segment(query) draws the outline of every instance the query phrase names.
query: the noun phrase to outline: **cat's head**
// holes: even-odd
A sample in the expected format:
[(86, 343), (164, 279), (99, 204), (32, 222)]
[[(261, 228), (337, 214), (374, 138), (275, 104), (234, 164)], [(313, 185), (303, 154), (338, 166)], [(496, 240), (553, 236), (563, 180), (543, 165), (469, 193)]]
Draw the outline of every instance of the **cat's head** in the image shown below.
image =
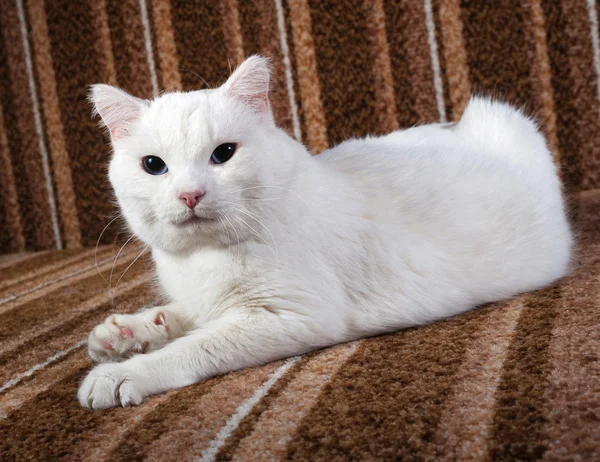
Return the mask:
[(245, 222), (255, 229), (260, 229), (259, 220), (272, 211), (272, 202), (284, 192), (286, 184), (293, 173), (294, 158), (304, 152), (302, 147), (275, 126), (268, 98), (270, 71), (269, 60), (254, 55), (241, 64), (222, 87), (209, 90), (167, 93), (152, 100), (142, 100), (108, 85), (93, 85), (90, 98), (110, 134), (114, 153), (110, 164), (109, 177), (123, 213), (133, 232), (149, 245), (171, 252), (188, 251), (198, 246), (222, 245), (252, 236)]

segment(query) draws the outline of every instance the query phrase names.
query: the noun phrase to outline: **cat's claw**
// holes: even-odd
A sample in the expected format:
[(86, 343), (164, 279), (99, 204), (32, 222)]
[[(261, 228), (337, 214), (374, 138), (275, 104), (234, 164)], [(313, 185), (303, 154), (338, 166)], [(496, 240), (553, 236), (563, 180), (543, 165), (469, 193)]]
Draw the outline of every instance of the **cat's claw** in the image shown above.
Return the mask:
[(88, 349), (90, 357), (97, 362), (108, 362), (121, 360), (136, 354), (144, 353), (150, 350), (164, 345), (169, 339), (168, 327), (164, 320), (164, 316), (160, 313), (152, 318), (142, 313), (128, 315), (111, 315), (104, 322), (93, 329), (88, 338)]
[(138, 405), (142, 402), (143, 398), (134, 375), (125, 371), (123, 365), (118, 363), (101, 364), (95, 368), (89, 373), (80, 386), (77, 397), (80, 403), (83, 407), (94, 409), (100, 409), (121, 406), (126, 407), (132, 405)]

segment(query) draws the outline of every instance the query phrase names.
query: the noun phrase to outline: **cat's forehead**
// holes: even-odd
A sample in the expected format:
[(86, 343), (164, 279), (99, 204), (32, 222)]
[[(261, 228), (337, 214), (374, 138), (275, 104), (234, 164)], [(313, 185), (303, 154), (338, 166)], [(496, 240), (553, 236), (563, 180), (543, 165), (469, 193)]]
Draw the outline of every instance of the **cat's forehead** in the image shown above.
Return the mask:
[(200, 144), (211, 141), (222, 129), (227, 124), (225, 120), (222, 105), (214, 90), (205, 90), (185, 93), (181, 92), (164, 94), (152, 101), (146, 110), (143, 119), (144, 131), (149, 132), (164, 145), (186, 143)]
[(195, 118), (200, 119), (204, 116), (214, 111), (214, 107), (217, 100), (214, 90), (204, 90), (202, 91), (165, 93), (152, 101), (151, 102), (147, 111), (148, 115), (151, 119), (160, 119), (171, 120), (174, 118), (179, 121), (188, 118)]

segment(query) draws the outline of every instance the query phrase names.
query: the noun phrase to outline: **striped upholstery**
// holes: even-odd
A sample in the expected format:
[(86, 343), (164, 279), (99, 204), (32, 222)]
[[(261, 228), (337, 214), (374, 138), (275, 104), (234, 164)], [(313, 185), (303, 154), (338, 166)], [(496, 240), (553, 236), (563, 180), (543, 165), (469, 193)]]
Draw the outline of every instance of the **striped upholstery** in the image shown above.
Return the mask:
[[(486, 2), (447, 0), (221, 0), (0, 0), (0, 255), (0, 370), (0, 461), (9, 460), (324, 460), (600, 460), (600, 167), (598, 2), (583, 0), (501, 0)], [(316, 153), (348, 137), (384, 132), (422, 122), (458, 119), (472, 91), (496, 94), (523, 106), (537, 116), (561, 170), (579, 243), (573, 274), (556, 286), (424, 327), (355, 342), (220, 377), (149, 399), (141, 407), (93, 411), (81, 408), (75, 398), (76, 388), (91, 365), (84, 346), (88, 331), (112, 312), (131, 312), (155, 301), (151, 259), (132, 243), (124, 247), (112, 245), (123, 225), (117, 219), (95, 243), (115, 215), (105, 176), (109, 150), (86, 101), (87, 84), (109, 82), (146, 98), (163, 89), (191, 89), (217, 85), (244, 56), (258, 52), (272, 56), (275, 68), (272, 101), (277, 121)]]
[[(504, 0), (489, 2), (446, 0), (250, 0), (145, 0), (2, 0), (0, 13), (0, 154), (3, 167), (0, 171), (0, 253), (93, 246), (115, 212), (106, 175), (109, 152), (108, 141), (91, 118), (85, 90), (91, 83), (108, 82), (147, 99), (162, 90), (195, 89), (218, 85), (245, 56), (258, 52), (272, 57), (275, 69), (272, 98), (276, 120), (316, 153), (348, 137), (381, 133), (419, 123), (458, 119), (471, 92), (493, 94), (518, 104), (537, 116), (561, 167), (565, 183), (572, 192), (600, 187), (599, 73), (597, 2), (582, 0)], [(113, 242), (122, 224), (118, 220), (103, 234), (102, 243)]]
[(201, 456), (206, 460), (502, 460), (598, 460), (600, 456), (600, 348), (600, 225), (600, 189), (571, 195), (571, 206), (580, 238), (580, 250), (574, 264), (575, 272), (559, 285), (503, 303), (490, 306), (436, 324), (339, 346), (255, 368), (244, 370), (152, 398), (140, 407), (94, 411), (81, 408), (74, 395), (90, 364), (84, 342), (88, 331), (113, 311), (130, 312), (153, 301), (150, 261), (144, 256), (133, 263), (139, 249), (126, 247), (115, 262), (116, 246), (99, 247), (96, 267), (93, 248), (36, 253), (0, 258), (0, 436), (0, 460), (54, 460), (60, 456), (70, 460), (191, 460)]

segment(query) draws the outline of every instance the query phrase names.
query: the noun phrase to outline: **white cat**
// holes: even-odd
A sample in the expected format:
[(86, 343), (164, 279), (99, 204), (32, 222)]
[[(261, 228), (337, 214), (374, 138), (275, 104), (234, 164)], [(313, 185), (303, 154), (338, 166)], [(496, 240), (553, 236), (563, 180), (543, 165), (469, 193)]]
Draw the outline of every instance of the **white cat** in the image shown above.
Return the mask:
[(473, 99), (459, 123), (421, 126), (374, 138), (350, 140), (316, 157), (275, 125), (268, 100), (269, 60), (256, 56), (245, 61), (221, 88), (185, 93), (168, 93), (147, 102), (107, 85), (94, 85), (91, 98), (111, 135), (114, 153), (110, 166), (110, 180), (131, 230), (151, 248), (161, 286), (171, 303), (135, 314), (111, 316), (89, 335), (89, 353), (99, 363), (84, 380), (77, 395), (82, 406), (100, 408), (141, 403), (145, 397), (198, 382), (209, 377), (338, 343), (438, 320), (551, 283), (568, 272), (572, 240), (555, 167), (545, 141), (533, 122), (509, 106), (484, 99)]

